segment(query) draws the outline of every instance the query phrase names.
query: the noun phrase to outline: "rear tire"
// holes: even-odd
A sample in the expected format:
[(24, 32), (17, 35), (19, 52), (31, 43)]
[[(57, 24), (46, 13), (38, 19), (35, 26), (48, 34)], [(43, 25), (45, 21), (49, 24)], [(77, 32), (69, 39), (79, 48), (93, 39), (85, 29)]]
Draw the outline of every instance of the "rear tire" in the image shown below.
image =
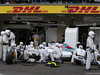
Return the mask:
[(74, 64), (81, 65), (81, 62), (79, 60), (75, 60), (76, 63)]
[(13, 54), (14, 53), (11, 52), (7, 53), (6, 59), (6, 63), (9, 64), (13, 64)]

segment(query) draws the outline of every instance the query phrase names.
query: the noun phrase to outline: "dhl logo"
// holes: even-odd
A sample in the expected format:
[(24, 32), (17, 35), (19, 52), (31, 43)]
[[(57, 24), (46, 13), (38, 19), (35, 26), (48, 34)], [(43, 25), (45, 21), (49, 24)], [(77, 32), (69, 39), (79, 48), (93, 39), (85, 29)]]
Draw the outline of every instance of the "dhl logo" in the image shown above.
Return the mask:
[(75, 6), (69, 6), (67, 10), (62, 10), (61, 13), (94, 13), (95, 14), (100, 13), (100, 11), (97, 11), (98, 7), (96, 6), (81, 6), (83, 7)]
[(13, 10), (7, 11), (7, 13), (48, 13), (48, 10), (39, 10), (40, 8), (40, 6), (28, 6), (24, 7), (21, 6), (17, 7), (13, 7)]

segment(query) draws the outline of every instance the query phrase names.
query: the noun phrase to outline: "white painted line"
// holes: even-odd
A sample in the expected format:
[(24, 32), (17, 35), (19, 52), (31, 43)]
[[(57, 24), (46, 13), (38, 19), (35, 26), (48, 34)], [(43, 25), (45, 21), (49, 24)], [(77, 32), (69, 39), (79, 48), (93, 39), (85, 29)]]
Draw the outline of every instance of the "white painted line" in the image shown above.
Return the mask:
[(85, 73), (88, 75), (100, 75), (100, 73)]

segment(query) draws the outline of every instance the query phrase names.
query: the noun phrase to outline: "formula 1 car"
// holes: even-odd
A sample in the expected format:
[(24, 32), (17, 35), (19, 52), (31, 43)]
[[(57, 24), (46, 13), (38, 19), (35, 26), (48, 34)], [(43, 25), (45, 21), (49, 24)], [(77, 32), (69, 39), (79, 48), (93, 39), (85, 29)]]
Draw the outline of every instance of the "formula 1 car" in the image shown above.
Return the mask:
[(66, 44), (62, 44), (64, 45), (60, 46), (62, 49), (62, 58), (61, 56), (62, 63), (66, 60), (70, 60), (72, 56), (73, 52), (74, 50), (75, 52), (75, 49), (71, 47)]

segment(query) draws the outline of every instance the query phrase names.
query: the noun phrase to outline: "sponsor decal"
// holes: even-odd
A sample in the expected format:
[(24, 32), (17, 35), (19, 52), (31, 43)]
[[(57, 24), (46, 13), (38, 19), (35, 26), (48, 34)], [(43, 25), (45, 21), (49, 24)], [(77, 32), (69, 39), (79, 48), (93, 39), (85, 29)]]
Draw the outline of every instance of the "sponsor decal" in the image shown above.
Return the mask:
[(20, 6), (16, 6), (12, 8), (14, 9), (6, 12), (9, 13), (48, 13), (48, 10), (40, 10), (40, 6), (25, 6), (27, 7)]
[(96, 10), (98, 9), (98, 6), (69, 6), (68, 9), (60, 11), (62, 12), (60, 13), (80, 13), (78, 14), (83, 13), (83, 14), (86, 13), (84, 14), (91, 13), (97, 13), (95, 14), (100, 13), (100, 11)]

